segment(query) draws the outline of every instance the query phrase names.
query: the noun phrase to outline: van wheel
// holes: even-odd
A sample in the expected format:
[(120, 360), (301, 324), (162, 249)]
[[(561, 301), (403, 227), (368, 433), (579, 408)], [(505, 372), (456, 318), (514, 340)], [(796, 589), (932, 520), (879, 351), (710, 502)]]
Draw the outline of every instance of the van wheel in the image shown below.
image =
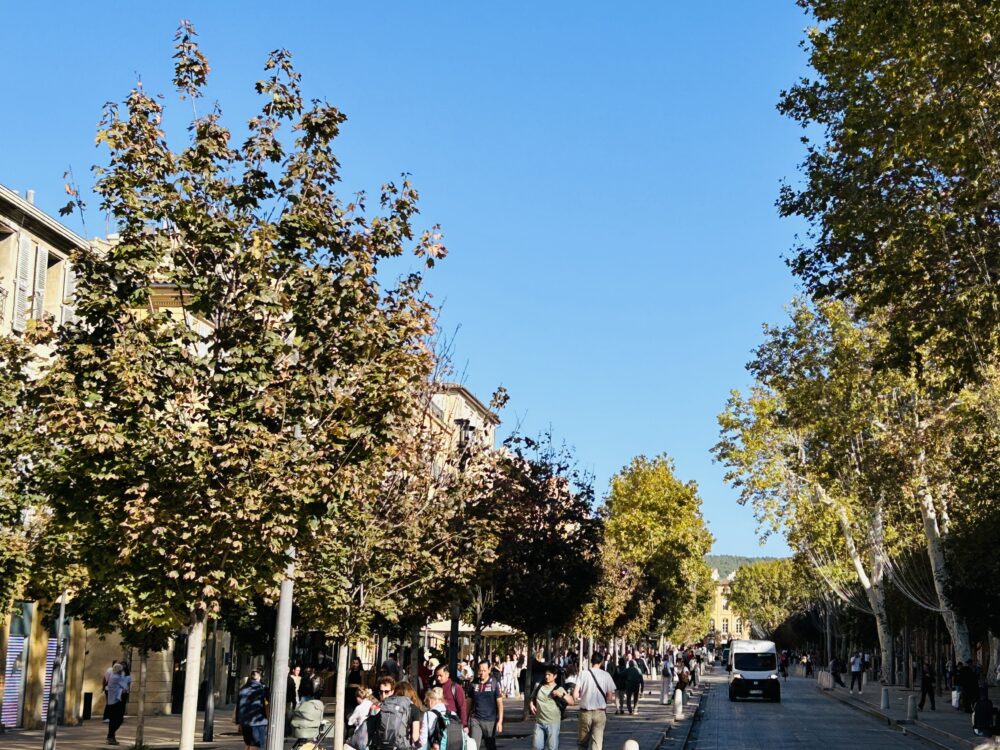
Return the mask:
[(731, 691), (729, 693), (729, 700), (732, 702), (736, 702), (736, 698), (735, 694)]
[(776, 693), (772, 700), (776, 703), (780, 703), (781, 701), (781, 696), (779, 691), (778, 693)]

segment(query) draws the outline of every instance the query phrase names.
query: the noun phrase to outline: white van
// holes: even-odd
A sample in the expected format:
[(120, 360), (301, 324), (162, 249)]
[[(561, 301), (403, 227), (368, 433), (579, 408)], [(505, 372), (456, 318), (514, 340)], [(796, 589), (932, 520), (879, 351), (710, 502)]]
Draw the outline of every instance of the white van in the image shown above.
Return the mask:
[(772, 641), (756, 640), (732, 640), (729, 644), (729, 658), (726, 668), (729, 673), (729, 700), (734, 701), (738, 698), (760, 698), (780, 702), (780, 684), (778, 668), (778, 657), (775, 645)]

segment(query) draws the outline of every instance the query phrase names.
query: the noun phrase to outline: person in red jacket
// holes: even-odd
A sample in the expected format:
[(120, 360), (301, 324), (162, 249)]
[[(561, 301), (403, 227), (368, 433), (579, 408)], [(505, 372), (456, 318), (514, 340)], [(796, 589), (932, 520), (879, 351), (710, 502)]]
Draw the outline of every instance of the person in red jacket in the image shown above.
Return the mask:
[(444, 702), (449, 712), (459, 717), (463, 727), (467, 732), (468, 726), (468, 712), (465, 693), (464, 689), (451, 680), (448, 665), (441, 664), (435, 671), (435, 681), (437, 686), (441, 687), (444, 694)]

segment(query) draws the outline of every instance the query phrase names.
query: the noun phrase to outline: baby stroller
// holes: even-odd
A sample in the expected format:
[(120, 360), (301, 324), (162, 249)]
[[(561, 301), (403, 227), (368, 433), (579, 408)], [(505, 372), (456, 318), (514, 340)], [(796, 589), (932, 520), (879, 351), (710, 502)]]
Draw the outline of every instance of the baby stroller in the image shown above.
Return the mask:
[(317, 735), (312, 739), (298, 739), (294, 746), (294, 750), (326, 750), (325, 742), (333, 727), (333, 722), (323, 720), (320, 724)]

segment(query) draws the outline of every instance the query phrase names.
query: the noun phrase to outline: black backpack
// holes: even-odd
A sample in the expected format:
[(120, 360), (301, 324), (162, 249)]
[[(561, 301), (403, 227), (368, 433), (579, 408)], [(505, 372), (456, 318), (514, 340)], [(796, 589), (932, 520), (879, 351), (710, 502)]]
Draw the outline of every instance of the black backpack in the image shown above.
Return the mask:
[[(554, 701), (559, 708), (561, 718), (565, 718), (566, 711), (568, 706), (568, 702), (565, 698), (551, 694), (549, 694), (550, 699)], [(538, 694), (544, 685), (543, 683), (537, 683), (532, 694), (531, 699), (532, 701), (537, 703)], [(561, 686), (554, 684), (552, 691), (553, 692)]]
[(453, 713), (447, 711), (443, 713), (432, 709), (431, 712), (437, 717), (433, 728), (428, 737), (428, 746), (432, 748), (436, 747), (440, 750), (463, 750), (465, 734), (459, 717)]
[(383, 700), (378, 711), (369, 718), (368, 736), (369, 748), (373, 750), (411, 750), (412, 744), (410, 736), (410, 711), (412, 704), (408, 698), (397, 696), (392, 696)]

